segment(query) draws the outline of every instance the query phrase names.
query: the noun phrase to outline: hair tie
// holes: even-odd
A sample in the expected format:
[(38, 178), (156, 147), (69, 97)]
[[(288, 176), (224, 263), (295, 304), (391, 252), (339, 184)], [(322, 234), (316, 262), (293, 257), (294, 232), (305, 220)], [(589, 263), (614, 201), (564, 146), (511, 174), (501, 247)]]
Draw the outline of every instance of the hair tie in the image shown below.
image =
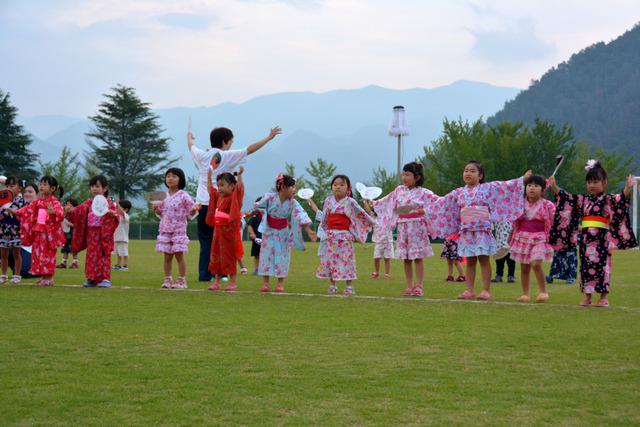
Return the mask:
[(587, 172), (593, 168), (598, 164), (598, 161), (594, 159), (591, 159), (586, 162), (585, 171), (587, 171)]

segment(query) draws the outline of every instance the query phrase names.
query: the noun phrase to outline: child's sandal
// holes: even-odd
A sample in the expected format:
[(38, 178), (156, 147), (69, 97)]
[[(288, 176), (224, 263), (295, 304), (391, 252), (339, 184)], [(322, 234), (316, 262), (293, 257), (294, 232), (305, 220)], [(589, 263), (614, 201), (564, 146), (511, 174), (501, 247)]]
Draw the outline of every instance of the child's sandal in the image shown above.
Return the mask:
[(379, 272), (372, 272), (371, 275), (372, 278), (375, 279), (379, 278)]
[(466, 276), (464, 275), (460, 275), (456, 278), (456, 282), (466, 282)]

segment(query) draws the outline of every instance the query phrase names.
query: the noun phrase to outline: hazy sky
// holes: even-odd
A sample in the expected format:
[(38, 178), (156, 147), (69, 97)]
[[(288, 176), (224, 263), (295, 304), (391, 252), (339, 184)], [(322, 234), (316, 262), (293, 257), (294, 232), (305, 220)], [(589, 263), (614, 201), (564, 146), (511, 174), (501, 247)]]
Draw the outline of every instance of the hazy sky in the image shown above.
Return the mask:
[(420, 0), (0, 0), (0, 89), (11, 92), (12, 99), (22, 115), (55, 114), (86, 116), (94, 113), (103, 93), (119, 83), (135, 87), (142, 99), (157, 107), (213, 105), (224, 101), (243, 101), (255, 96), (284, 91), (322, 91), (357, 88), (373, 84), (391, 88), (434, 87), (465, 79), (523, 88), (549, 68), (569, 58), (571, 54), (598, 41), (610, 41), (640, 21), (640, 0), (452, 0), (448, 1)]

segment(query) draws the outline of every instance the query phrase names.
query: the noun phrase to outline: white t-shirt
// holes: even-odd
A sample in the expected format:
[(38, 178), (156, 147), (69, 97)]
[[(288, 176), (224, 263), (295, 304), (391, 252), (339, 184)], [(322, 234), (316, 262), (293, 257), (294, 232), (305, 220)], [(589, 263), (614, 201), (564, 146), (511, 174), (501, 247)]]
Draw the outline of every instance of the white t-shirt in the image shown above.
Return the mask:
[(123, 216), (121, 218), (118, 226), (115, 232), (115, 242), (129, 242), (129, 228), (130, 222), (129, 215), (125, 212), (123, 212)]
[(196, 197), (196, 202), (205, 205), (209, 203), (209, 196), (207, 184), (208, 171), (213, 157), (218, 152), (220, 156), (220, 161), (217, 167), (213, 172), (213, 180), (212, 184), (216, 186), (215, 176), (224, 172), (234, 172), (240, 164), (245, 163), (248, 154), (246, 148), (237, 150), (221, 150), (217, 148), (212, 148), (205, 151), (193, 145), (191, 149), (192, 158), (199, 172), (198, 187)]

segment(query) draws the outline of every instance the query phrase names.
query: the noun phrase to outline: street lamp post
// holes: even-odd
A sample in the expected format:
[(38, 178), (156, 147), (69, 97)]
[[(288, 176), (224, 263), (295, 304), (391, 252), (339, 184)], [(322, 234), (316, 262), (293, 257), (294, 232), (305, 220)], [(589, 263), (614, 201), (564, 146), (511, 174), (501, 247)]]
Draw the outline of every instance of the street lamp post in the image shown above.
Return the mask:
[(389, 126), (388, 135), (397, 137), (397, 180), (398, 184), (401, 184), (401, 167), (402, 145), (402, 137), (409, 135), (409, 128), (405, 110), (403, 106), (395, 106), (393, 109), (393, 115)]

